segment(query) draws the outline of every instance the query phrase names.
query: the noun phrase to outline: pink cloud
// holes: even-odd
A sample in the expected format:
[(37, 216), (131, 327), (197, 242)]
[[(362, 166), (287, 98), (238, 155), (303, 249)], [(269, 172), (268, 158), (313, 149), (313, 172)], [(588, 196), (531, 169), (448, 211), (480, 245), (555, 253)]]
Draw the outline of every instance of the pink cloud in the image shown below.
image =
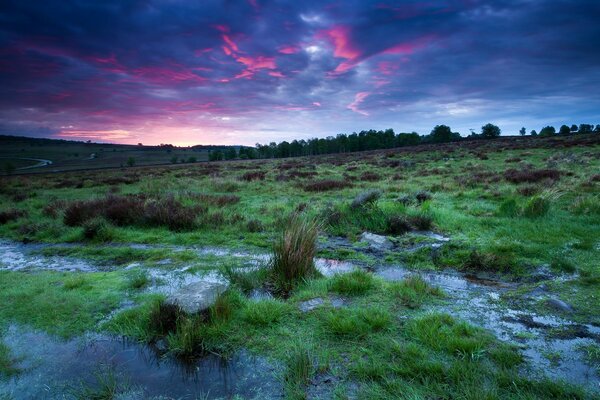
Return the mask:
[(317, 107), (321, 107), (321, 103), (319, 102), (313, 102), (312, 104)]
[(268, 74), (271, 76), (279, 78), (283, 78), (286, 76), (281, 73), (282, 72), (276, 71), (270, 71)]
[(366, 116), (369, 116), (368, 112), (359, 109), (359, 105), (372, 93), (369, 92), (360, 92), (355, 95), (354, 101), (346, 107), (356, 113)]
[(279, 53), (288, 55), (297, 53), (301, 50), (300, 47), (292, 45), (285, 45), (287, 46), (280, 47), (278, 50)]

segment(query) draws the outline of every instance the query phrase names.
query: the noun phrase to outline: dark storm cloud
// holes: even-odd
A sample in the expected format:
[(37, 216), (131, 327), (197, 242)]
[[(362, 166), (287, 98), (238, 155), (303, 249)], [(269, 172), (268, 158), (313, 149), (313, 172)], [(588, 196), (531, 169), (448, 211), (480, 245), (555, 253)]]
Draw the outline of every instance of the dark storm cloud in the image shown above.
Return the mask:
[[(264, 132), (280, 132), (280, 136), (323, 135), (384, 124), (400, 130), (420, 129), (439, 121), (465, 126), (495, 118), (536, 121), (559, 110), (569, 118), (597, 118), (600, 56), (600, 4), (595, 1), (538, 1), (532, 0), (476, 1), (316, 1), (294, 2), (272, 1), (73, 1), (5, 2), (0, 10), (0, 127), (4, 133), (31, 131), (63, 134), (120, 131), (124, 140), (160, 141), (161, 132), (189, 132), (185, 138), (172, 137), (173, 142), (221, 140), (251, 143), (263, 141)], [(228, 138), (217, 135), (228, 131)]]

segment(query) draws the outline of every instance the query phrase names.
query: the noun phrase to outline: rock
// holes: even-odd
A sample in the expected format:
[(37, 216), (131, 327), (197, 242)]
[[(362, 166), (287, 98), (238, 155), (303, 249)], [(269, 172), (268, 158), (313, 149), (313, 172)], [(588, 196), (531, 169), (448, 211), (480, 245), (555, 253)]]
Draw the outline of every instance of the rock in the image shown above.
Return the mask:
[(369, 249), (381, 252), (392, 249), (394, 245), (386, 236), (380, 235), (375, 234), (367, 232), (363, 232), (360, 236), (360, 241), (365, 242), (369, 244)]
[(228, 285), (224, 282), (204, 281), (197, 281), (181, 287), (176, 291), (168, 296), (167, 302), (179, 305), (183, 311), (190, 314), (205, 310), (211, 306), (216, 300), (218, 296), (226, 290)]
[[(313, 310), (325, 304), (325, 299), (318, 297), (299, 303), (299, 307), (300, 311), (304, 312), (308, 312)], [(329, 298), (331, 307), (336, 308), (340, 308), (346, 305), (344, 298), (335, 297)]]
[(555, 310), (567, 313), (572, 313), (573, 309), (570, 305), (563, 301), (555, 298), (550, 298), (545, 301), (545, 304), (549, 307)]

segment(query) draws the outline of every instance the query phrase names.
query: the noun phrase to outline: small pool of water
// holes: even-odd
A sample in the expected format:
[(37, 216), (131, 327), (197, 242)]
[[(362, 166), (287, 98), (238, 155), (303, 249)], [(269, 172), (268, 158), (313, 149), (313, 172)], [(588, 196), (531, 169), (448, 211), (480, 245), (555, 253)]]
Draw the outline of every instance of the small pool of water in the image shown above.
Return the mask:
[(79, 392), (82, 384), (93, 387), (98, 384), (97, 375), (105, 376), (109, 373), (116, 377), (122, 390), (131, 395), (126, 398), (143, 399), (161, 396), (180, 399), (228, 399), (237, 395), (245, 399), (270, 399), (281, 398), (282, 388), (276, 367), (263, 358), (254, 356), (245, 351), (238, 352), (229, 358), (211, 354), (194, 361), (184, 362), (172, 357), (162, 357), (152, 347), (103, 335), (95, 335), (68, 341), (61, 341), (43, 333), (34, 332), (11, 326), (4, 337), (4, 341), (18, 361), (17, 367), (23, 372), (0, 384), (0, 394), (9, 394), (15, 399), (63, 399), (66, 394)]

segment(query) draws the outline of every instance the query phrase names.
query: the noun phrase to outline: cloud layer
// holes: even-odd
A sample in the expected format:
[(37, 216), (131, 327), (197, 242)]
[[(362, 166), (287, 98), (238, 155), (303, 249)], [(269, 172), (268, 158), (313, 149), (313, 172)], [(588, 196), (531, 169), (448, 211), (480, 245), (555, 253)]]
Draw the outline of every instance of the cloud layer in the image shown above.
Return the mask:
[(600, 122), (600, 3), (594, 0), (503, 0), (491, 2), (464, 0), (427, 2), (419, 1), (203, 1), (59, 0), (42, 2), (4, 1), (0, 13), (0, 133), (127, 142), (190, 144), (205, 143), (248, 144), (286, 139), (333, 135), (369, 128), (428, 133), (432, 126), (444, 122), (465, 135), (489, 121), (499, 124), (506, 133), (516, 134), (520, 126), (538, 130), (542, 124)]

